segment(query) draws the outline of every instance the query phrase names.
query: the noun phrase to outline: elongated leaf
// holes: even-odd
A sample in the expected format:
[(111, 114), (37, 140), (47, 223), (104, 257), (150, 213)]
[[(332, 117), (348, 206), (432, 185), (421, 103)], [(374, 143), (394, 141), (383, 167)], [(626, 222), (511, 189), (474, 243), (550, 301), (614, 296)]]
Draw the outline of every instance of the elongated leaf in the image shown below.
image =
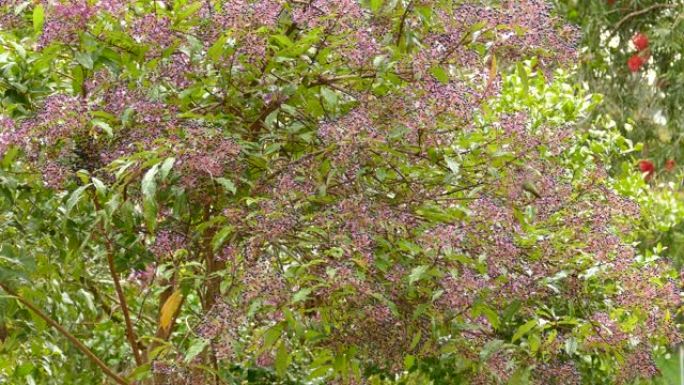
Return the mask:
[(422, 265), (414, 268), (411, 272), (409, 276), (409, 284), (412, 284), (426, 277), (427, 277), (427, 272), (430, 266), (426, 265)]
[(512, 342), (514, 342), (520, 339), (521, 338), (530, 331), (536, 326), (537, 326), (537, 321), (533, 319), (520, 326), (515, 333), (512, 338)]
[(171, 157), (165, 160), (162, 164), (160, 170), (160, 177), (162, 180), (166, 180), (175, 162), (175, 158)]
[(235, 185), (231, 180), (224, 178), (220, 177), (222, 178), (215, 178), (216, 182), (220, 184), (223, 188), (230, 192), (234, 194), (237, 192), (236, 186)]
[(172, 294), (166, 301), (163, 306), (161, 311), (160, 318), (160, 326), (165, 330), (169, 330), (170, 327), (173, 320), (174, 315), (182, 302), (183, 297), (180, 290), (175, 290)]
[(278, 375), (282, 376), (285, 374), (290, 362), (290, 355), (284, 343), (281, 342), (277, 351), (275, 359), (275, 368)]
[(156, 190), (157, 186), (156, 177), (159, 167), (157, 164), (147, 171), (143, 178), (142, 182), (143, 204), (143, 214), (146, 225), (150, 231), (154, 231), (156, 227), (157, 208), (156, 199)]
[(85, 190), (91, 186), (91, 184), (87, 184), (76, 189), (71, 195), (67, 201), (66, 205), (67, 213), (71, 212), (75, 206), (80, 200), (82, 197)]
[(37, 34), (41, 33), (44, 25), (44, 15), (45, 13), (43, 4), (39, 4), (34, 8), (32, 17), (34, 32)]
[(198, 355), (208, 346), (210, 341), (205, 339), (197, 339), (191, 344), (186, 353), (184, 358), (184, 362), (188, 363), (194, 359)]

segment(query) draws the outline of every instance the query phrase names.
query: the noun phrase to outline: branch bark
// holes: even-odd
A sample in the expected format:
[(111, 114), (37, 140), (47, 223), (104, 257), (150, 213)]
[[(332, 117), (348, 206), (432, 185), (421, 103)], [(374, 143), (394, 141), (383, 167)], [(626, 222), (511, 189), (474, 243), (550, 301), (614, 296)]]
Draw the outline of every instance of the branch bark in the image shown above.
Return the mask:
[(0, 286), (3, 290), (25, 306), (55, 329), (72, 343), (76, 348), (84, 354), (96, 365), (103, 371), (103, 373), (120, 385), (130, 385), (130, 383), (111, 369), (85, 345), (56, 321), (43, 312), (29, 301), (20, 296), (14, 291), (4, 284), (0, 283)]
[[(102, 237), (104, 238), (107, 248), (107, 260), (110, 273), (113, 280), (118, 299), (123, 313), (126, 329), (126, 335), (134, 356), (135, 361), (138, 366), (142, 365), (144, 362), (141, 356), (136, 335), (130, 317), (130, 313), (125, 296), (120, 282), (120, 278), (116, 270), (114, 262), (114, 246), (106, 231), (105, 227), (102, 221), (99, 221), (99, 225)], [(100, 211), (100, 206), (96, 198), (95, 203), (97, 211)]]
[(126, 327), (126, 335), (134, 355), (134, 358), (138, 366), (142, 365), (143, 361), (138, 348), (138, 344), (137, 340), (130, 317), (130, 313), (124, 293), (119, 280), (120, 278), (116, 271), (112, 253), (108, 251), (107, 259), (110, 273), (114, 282), (115, 288), (122, 310)]

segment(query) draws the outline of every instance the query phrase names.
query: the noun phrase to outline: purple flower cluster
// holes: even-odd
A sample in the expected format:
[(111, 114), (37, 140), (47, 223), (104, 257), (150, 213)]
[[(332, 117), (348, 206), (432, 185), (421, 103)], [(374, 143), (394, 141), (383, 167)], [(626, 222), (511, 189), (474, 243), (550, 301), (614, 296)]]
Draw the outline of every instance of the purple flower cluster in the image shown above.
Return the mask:
[(136, 270), (132, 271), (128, 277), (128, 281), (134, 283), (140, 287), (145, 288), (149, 286), (153, 281), (156, 273), (156, 269), (154, 264), (150, 264), (143, 270)]
[(293, 20), (297, 25), (310, 28), (319, 26), (320, 23), (334, 23), (348, 28), (356, 22), (367, 18), (367, 13), (361, 6), (358, 1), (352, 0), (343, 0), (339, 1), (327, 0), (315, 0), (300, 5), (293, 13)]
[(226, 176), (227, 173), (238, 174), (242, 167), (238, 160), (242, 148), (232, 139), (223, 137), (205, 132), (202, 127), (190, 126), (187, 130), (192, 137), (191, 142), (186, 144), (186, 148), (177, 162), (183, 173), (182, 181), (185, 186), (190, 189), (199, 189), (206, 185), (211, 179)]
[(23, 140), (25, 139), (25, 133), (18, 130), (15, 123), (13, 119), (5, 117), (0, 117), (0, 156), (3, 156), (10, 146), (19, 144)]
[(628, 355), (621, 367), (621, 372), (616, 383), (620, 385), (633, 383), (634, 379), (648, 380), (657, 376), (660, 372), (653, 359), (651, 352), (643, 348), (641, 348)]
[(533, 385), (581, 385), (581, 377), (577, 368), (573, 362), (565, 362), (554, 360), (554, 361), (542, 364), (535, 368)]
[(184, 235), (170, 230), (162, 230), (157, 235), (154, 244), (149, 248), (152, 252), (160, 261), (170, 257), (177, 250), (188, 247), (188, 240)]
[(237, 32), (244, 31), (255, 30), (263, 26), (272, 28), (276, 25), (278, 18), (282, 12), (284, 3), (282, 0), (261, 0), (255, 1), (239, 0), (224, 3), (220, 13), (214, 16), (214, 22), (219, 24), (222, 29), (236, 30)]
[(152, 14), (148, 14), (136, 20), (132, 25), (130, 33), (139, 42), (154, 48), (147, 54), (153, 56), (158, 55), (160, 51), (170, 46), (176, 39), (176, 37), (171, 27), (171, 20), (167, 17), (162, 17)]
[(47, 186), (51, 188), (58, 189), (62, 187), (65, 181), (70, 173), (70, 170), (62, 164), (61, 165), (58, 161), (48, 160), (41, 169), (41, 173), (44, 181)]
[(79, 34), (86, 29), (89, 22), (97, 13), (97, 9), (84, 0), (71, 0), (67, 2), (60, 2), (48, 3), (48, 12), (41, 37), (39, 43), (39, 47), (44, 47), (55, 41), (61, 43), (69, 45), (77, 43), (79, 39)]

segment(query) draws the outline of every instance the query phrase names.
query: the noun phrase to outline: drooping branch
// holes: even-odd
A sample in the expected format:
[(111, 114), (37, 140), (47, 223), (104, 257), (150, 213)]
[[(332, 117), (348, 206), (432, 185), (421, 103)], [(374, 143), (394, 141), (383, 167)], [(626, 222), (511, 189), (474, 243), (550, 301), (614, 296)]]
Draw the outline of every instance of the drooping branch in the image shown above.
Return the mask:
[(0, 283), (0, 288), (17, 300), (55, 329), (66, 338), (80, 351), (84, 354), (96, 365), (103, 371), (103, 373), (120, 385), (130, 385), (130, 383), (116, 373), (110, 368), (86, 346), (77, 338), (56, 321), (42, 311), (29, 301), (19, 295), (13, 290), (2, 283)]

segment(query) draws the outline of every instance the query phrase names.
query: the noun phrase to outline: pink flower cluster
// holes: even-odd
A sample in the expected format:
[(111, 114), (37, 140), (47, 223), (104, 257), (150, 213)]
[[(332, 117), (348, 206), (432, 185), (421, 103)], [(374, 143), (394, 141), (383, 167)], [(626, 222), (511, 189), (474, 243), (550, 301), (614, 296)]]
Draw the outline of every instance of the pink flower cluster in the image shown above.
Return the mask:
[(69, 45), (78, 43), (79, 38), (79, 34), (85, 30), (89, 21), (97, 14), (97, 8), (92, 6), (85, 0), (71, 0), (67, 2), (47, 2), (48, 11), (42, 34), (39, 42), (39, 46), (44, 47), (55, 41), (61, 43)]
[(188, 240), (185, 235), (171, 230), (161, 230), (156, 236), (154, 244), (150, 248), (153, 254), (161, 261), (171, 257), (177, 250), (188, 247)]

